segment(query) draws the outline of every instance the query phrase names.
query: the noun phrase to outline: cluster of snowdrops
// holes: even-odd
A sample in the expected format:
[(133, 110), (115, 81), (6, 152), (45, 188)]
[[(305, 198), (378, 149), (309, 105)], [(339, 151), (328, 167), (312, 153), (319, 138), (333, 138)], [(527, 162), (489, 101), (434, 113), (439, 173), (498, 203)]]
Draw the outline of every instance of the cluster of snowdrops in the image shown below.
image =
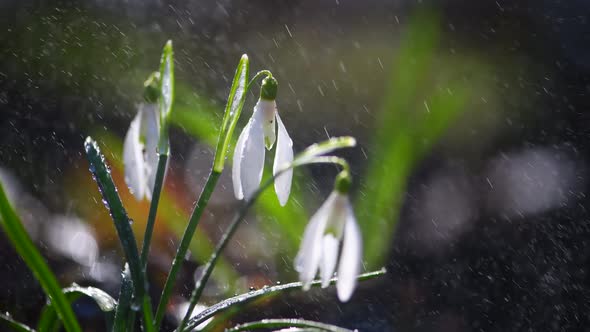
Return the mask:
[[(383, 271), (359, 275), (362, 264), (362, 239), (348, 195), (352, 180), (348, 163), (342, 158), (328, 154), (337, 149), (353, 147), (356, 143), (353, 137), (337, 137), (311, 146), (294, 156), (292, 141), (277, 109), (278, 82), (269, 70), (260, 71), (250, 79), (248, 56), (242, 56), (236, 70), (225, 109), (211, 170), (185, 229), (155, 312), (148, 294), (149, 286), (145, 275), (148, 255), (169, 153), (168, 131), (174, 102), (174, 64), (171, 41), (164, 46), (159, 71), (153, 73), (144, 84), (144, 103), (140, 104), (124, 140), (123, 156), (126, 183), (135, 198), (150, 200), (150, 208), (141, 250), (137, 245), (128, 218), (110, 174), (109, 169), (97, 143), (89, 137), (84, 144), (91, 170), (116, 227), (127, 262), (122, 273), (122, 283), (118, 301), (96, 288), (75, 286), (56, 290), (56, 281), (47, 267), (35, 257), (28, 257), (36, 252), (33, 246), (22, 248), (22, 236), (26, 237), (20, 221), (8, 203), (4, 204), (5, 194), (0, 190), (0, 208), (4, 228), (18, 251), (38, 278), (50, 301), (44, 311), (53, 312), (53, 320), (41, 316), (38, 331), (51, 331), (62, 324), (67, 331), (81, 331), (66, 294), (75, 293), (93, 298), (109, 316), (108, 323), (111, 331), (133, 331), (138, 322), (144, 331), (156, 331), (160, 329), (176, 278), (202, 214), (215, 187), (234, 142), (233, 134), (245, 103), (247, 92), (260, 81), (260, 95), (247, 124), (241, 132), (233, 148), (232, 177), (235, 197), (243, 202), (196, 282), (185, 314), (176, 331), (205, 329), (210, 318), (234, 305), (238, 305), (267, 294), (297, 288), (307, 290), (312, 286), (326, 287), (335, 283), (339, 300), (345, 302), (352, 297), (357, 281), (380, 275)], [(196, 307), (217, 260), (247, 212), (264, 189), (273, 184), (279, 202), (282, 207), (288, 202), (294, 168), (311, 164), (331, 164), (340, 167), (332, 192), (311, 219), (306, 227), (294, 265), (299, 274), (300, 282), (271, 287), (230, 298), (196, 313)], [(270, 319), (242, 324), (228, 329), (234, 331), (265, 329), (299, 328), (320, 331), (349, 331), (332, 325), (295, 318), (291, 319)], [(265, 161), (265, 152), (275, 147), (272, 175), (269, 180), (261, 183)], [(1, 315), (1, 319), (15, 328), (29, 328), (6, 315)], [(315, 281), (318, 270), (320, 278)]]

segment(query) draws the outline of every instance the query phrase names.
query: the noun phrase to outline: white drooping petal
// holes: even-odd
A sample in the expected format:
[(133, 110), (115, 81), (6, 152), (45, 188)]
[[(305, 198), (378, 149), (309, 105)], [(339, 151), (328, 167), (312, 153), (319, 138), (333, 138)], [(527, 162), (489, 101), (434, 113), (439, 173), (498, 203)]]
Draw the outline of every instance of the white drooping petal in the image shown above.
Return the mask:
[(299, 251), (295, 259), (295, 268), (299, 273), (299, 278), (303, 285), (303, 289), (306, 290), (310, 288), (311, 282), (315, 276), (319, 265), (322, 252), (322, 241), (327, 221), (332, 209), (335, 198), (335, 194), (331, 194), (319, 209), (312, 217), (305, 230)]
[(252, 123), (251, 119), (244, 128), (241, 133), (236, 144), (233, 157), (232, 174), (232, 178), (235, 197), (240, 200), (243, 199), (243, 192), (242, 188), (240, 167), (241, 165), (241, 158), (239, 157), (243, 155), (244, 144), (246, 139), (248, 135), (249, 129)]
[(125, 176), (125, 181), (131, 192), (137, 200), (141, 200), (144, 196), (146, 181), (144, 166), (145, 162), (143, 156), (143, 144), (141, 143), (140, 136), (142, 113), (141, 108), (132, 121), (125, 137), (123, 151), (123, 157)]
[(275, 115), (277, 112), (276, 105), (276, 101), (262, 100), (262, 99), (258, 101), (256, 106), (260, 108), (263, 113), (263, 120), (264, 140), (266, 148), (270, 150), (274, 144), (276, 139), (275, 127)]
[(144, 168), (146, 176), (146, 181), (145, 194), (148, 200), (151, 200), (151, 196), (154, 188), (158, 159), (158, 153), (157, 149), (159, 138), (159, 115), (155, 104), (150, 104), (146, 105), (142, 105), (142, 114), (141, 131), (140, 135), (144, 137), (143, 141), (145, 142), (143, 155), (144, 157)]
[(235, 194), (238, 199), (248, 199), (259, 187), (263, 172), (265, 151), (263, 127), (262, 128), (263, 113), (257, 103), (252, 117), (240, 136), (234, 155), (233, 177)]
[[(276, 120), (278, 128), (278, 138), (273, 167), (273, 174), (275, 174), (284, 167), (290, 164), (293, 160), (293, 143), (287, 132), (285, 127), (277, 112), (276, 114)], [(275, 179), (274, 186), (280, 205), (283, 206), (286, 204), (289, 197), (292, 183), (293, 170), (289, 169)]]
[(323, 237), (322, 244), (322, 256), (320, 266), (322, 284), (323, 289), (328, 286), (336, 268), (336, 264), (338, 259), (339, 241), (333, 234), (329, 233)]
[(132, 194), (139, 200), (145, 197), (150, 201), (155, 181), (155, 176), (158, 159), (157, 147), (159, 138), (159, 115), (155, 104), (141, 104), (136, 116), (131, 123), (125, 138), (123, 152), (123, 158), (125, 169), (125, 180)]
[(345, 302), (349, 300), (356, 286), (357, 281), (357, 277), (360, 271), (362, 255), (362, 239), (360, 230), (358, 226), (352, 208), (348, 202), (346, 220), (344, 229), (344, 233), (341, 256), (339, 261), (337, 287), (337, 293), (340, 301)]

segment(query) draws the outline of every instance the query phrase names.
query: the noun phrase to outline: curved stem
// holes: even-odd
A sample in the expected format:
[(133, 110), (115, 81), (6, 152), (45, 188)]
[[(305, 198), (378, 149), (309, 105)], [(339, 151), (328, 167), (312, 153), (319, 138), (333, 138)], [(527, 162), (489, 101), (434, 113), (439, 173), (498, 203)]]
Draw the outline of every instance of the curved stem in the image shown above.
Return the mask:
[(317, 156), (312, 158), (300, 161), (296, 160), (290, 166), (285, 169), (293, 168), (301, 166), (308, 164), (334, 164), (340, 166), (344, 172), (345, 171), (350, 172), (350, 167), (348, 163), (345, 159), (339, 157), (333, 156)]
[(251, 85), (259, 78), (263, 76), (269, 77), (273, 77), (272, 73), (268, 70), (261, 70), (251, 79), (247, 85), (246, 91), (249, 91)]
[(143, 244), (142, 243), (141, 260), (142, 266), (145, 270), (147, 267), (147, 262), (149, 254), (151, 240), (153, 233), (161, 191), (163, 186), (163, 182), (167, 163), (168, 155), (166, 154), (159, 154), (158, 163), (155, 180), (149, 212), (145, 230)]
[(214, 170), (212, 170), (209, 175), (206, 183), (201, 193), (192, 213), (178, 248), (169, 274), (166, 280), (159, 304), (158, 305), (154, 322), (154, 326), (158, 329), (163, 319), (172, 289), (176, 280), (176, 276), (181, 266), (199, 221), (204, 210), (215, 187), (221, 173)]
[(238, 325), (225, 331), (227, 332), (250, 331), (256, 329), (268, 329), (297, 327), (302, 328), (309, 328), (316, 329), (320, 331), (331, 332), (353, 332), (351, 330), (328, 324), (312, 321), (300, 319), (265, 319), (258, 321), (250, 322)]

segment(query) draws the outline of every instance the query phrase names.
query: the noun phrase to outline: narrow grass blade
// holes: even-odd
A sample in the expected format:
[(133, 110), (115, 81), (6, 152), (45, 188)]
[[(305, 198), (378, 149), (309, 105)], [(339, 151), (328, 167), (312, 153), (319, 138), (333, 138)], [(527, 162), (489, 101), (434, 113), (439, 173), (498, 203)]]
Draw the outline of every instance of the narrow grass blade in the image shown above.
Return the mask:
[(237, 122), (239, 118), (245, 101), (248, 83), (249, 71), (249, 61), (248, 56), (244, 54), (238, 63), (230, 91), (227, 104), (225, 110), (221, 129), (216, 149), (213, 169), (217, 172), (223, 171), (226, 156), (228, 151)]
[(168, 136), (170, 117), (174, 101), (174, 93), (175, 89), (174, 84), (174, 65), (172, 41), (168, 40), (163, 49), (160, 64), (160, 95), (158, 99), (160, 120), (160, 135), (158, 148), (160, 154), (168, 154), (169, 143), (168, 142)]
[[(475, 79), (466, 80), (457, 74), (454, 68), (451, 58), (443, 60), (438, 52), (441, 29), (440, 17), (434, 12), (425, 11), (414, 16), (408, 25), (405, 36), (401, 41), (391, 74), (382, 109), (377, 116), (374, 136), (371, 143), (372, 149), (369, 153), (369, 163), (361, 185), (362, 195), (358, 195), (355, 202), (357, 217), (364, 222), (359, 223), (364, 239), (365, 262), (369, 268), (380, 266), (386, 258), (398, 217), (409, 177), (416, 166), (463, 111), (468, 100)], [(468, 62), (461, 62), (460, 67), (470, 66)], [(480, 69), (475, 68), (474, 73), (480, 73)]]
[(32, 271), (50, 300), (54, 305), (58, 315), (62, 321), (66, 330), (70, 332), (75, 332), (80, 331), (80, 327), (70, 305), (62, 291), (56, 278), (39, 252), (28, 235), (20, 219), (16, 214), (9, 202), (2, 185), (0, 183), (0, 217), (2, 226), (6, 234), (21, 257)]
[(116, 309), (114, 322), (112, 332), (125, 332), (128, 327), (129, 323), (128, 323), (131, 312), (131, 303), (133, 290), (133, 286), (128, 264), (126, 264), (124, 269), (122, 273), (122, 278), (121, 287), (119, 295), (119, 301)]
[[(300, 281), (291, 283), (264, 288), (251, 292), (226, 299), (206, 309), (194, 317), (188, 322), (186, 330), (190, 330), (217, 314), (225, 311), (236, 306), (243, 305), (260, 298), (295, 290), (300, 290), (303, 285)], [(361, 281), (369, 280), (384, 275), (386, 272), (385, 268), (377, 271), (367, 273), (359, 275), (358, 280)], [(311, 287), (317, 287), (321, 286), (321, 280), (312, 281)], [(334, 285), (338, 278), (332, 278), (329, 285)]]
[(12, 331), (19, 332), (34, 332), (35, 330), (22, 323), (16, 321), (9, 316), (4, 314), (0, 314), (0, 320), (1, 324), (0, 325), (4, 325), (9, 327)]
[(225, 332), (251, 331), (257, 329), (291, 328), (304, 328), (325, 332), (352, 332), (354, 331), (333, 325), (312, 321), (300, 319), (265, 319), (258, 321), (250, 322), (238, 325), (232, 328), (227, 329)]
[[(67, 288), (63, 288), (63, 292), (70, 303), (70, 305), (82, 296), (87, 296), (95, 301), (99, 308), (109, 316), (111, 316), (118, 302), (105, 292), (95, 287), (82, 287), (75, 284)], [(61, 326), (61, 322), (58, 319), (55, 309), (50, 301), (42, 310), (37, 328), (38, 332), (58, 332)]]
[(142, 298), (145, 290), (145, 284), (139, 257), (136, 241), (130, 225), (130, 220), (127, 215), (110, 174), (110, 171), (102, 154), (96, 142), (89, 137), (85, 141), (85, 149), (90, 165), (90, 169), (97, 183), (105, 204), (112, 218), (130, 268), (132, 278), (134, 282), (136, 294), (138, 298)]
[(37, 330), (40, 332), (58, 332), (62, 326), (61, 322), (55, 311), (54, 307), (48, 304), (43, 309), (40, 315), (40, 318), (37, 324)]
[(145, 277), (145, 272), (141, 264), (138, 250), (134, 235), (131, 228), (130, 221), (123, 206), (104, 158), (100, 151), (96, 142), (89, 137), (85, 140), (85, 149), (90, 165), (90, 169), (97, 183), (105, 204), (113, 220), (124, 252), (129, 265), (131, 275), (133, 282), (136, 301), (140, 301), (143, 307), (144, 319), (144, 326), (147, 331), (153, 331), (151, 306), (149, 297), (145, 296), (148, 287)]
[(114, 311), (117, 305), (117, 301), (108, 294), (102, 290), (98, 288), (94, 287), (84, 287), (75, 284), (62, 290), (66, 294), (74, 294), (78, 296), (86, 296), (92, 299), (99, 307), (103, 312), (110, 312)]

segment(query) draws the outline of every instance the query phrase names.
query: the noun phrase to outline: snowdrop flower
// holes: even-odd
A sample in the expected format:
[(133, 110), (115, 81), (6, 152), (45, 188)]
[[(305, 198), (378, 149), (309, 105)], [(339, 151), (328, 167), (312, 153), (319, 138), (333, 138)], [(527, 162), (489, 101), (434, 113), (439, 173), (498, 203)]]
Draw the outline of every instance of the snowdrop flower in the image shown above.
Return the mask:
[(125, 173), (125, 180), (131, 192), (137, 200), (142, 200), (144, 197), (151, 201), (151, 195), (153, 191), (158, 160), (157, 148), (159, 137), (159, 116), (156, 104), (141, 104), (137, 114), (131, 123), (125, 138), (123, 150), (123, 158)]
[[(293, 159), (292, 142), (278, 113), (275, 100), (278, 86), (277, 81), (272, 77), (268, 77), (263, 80), (260, 97), (254, 108), (253, 114), (248, 123), (239, 136), (234, 152), (232, 173), (234, 192), (237, 199), (249, 198), (258, 189), (262, 177), (265, 155), (265, 146), (269, 151), (276, 142), (277, 147), (273, 167), (273, 174), (277, 174), (283, 167), (291, 163)], [(292, 170), (287, 170), (276, 179), (274, 184), (276, 193), (281, 206), (285, 206), (290, 193), (292, 178)], [(275, 134), (278, 127), (278, 135)]]
[(139, 111), (132, 121), (125, 137), (123, 149), (123, 158), (125, 173), (125, 180), (131, 192), (137, 200), (141, 200), (145, 197), (150, 201), (155, 182), (155, 178), (158, 159), (157, 148), (159, 139), (160, 123), (160, 115), (156, 105), (159, 95), (159, 82), (160, 76), (158, 72), (154, 72), (150, 76), (144, 83), (144, 100), (147, 102), (139, 105)]
[(342, 171), (337, 177), (334, 190), (320, 208), (312, 217), (305, 230), (300, 249), (295, 260), (295, 268), (299, 273), (299, 278), (303, 285), (304, 290), (308, 290), (319, 268), (323, 288), (327, 288), (338, 264), (337, 277), (337, 294), (340, 301), (345, 302), (349, 300), (355, 288), (360, 268), (362, 256), (362, 241), (361, 234), (354, 215), (348, 195), (351, 180), (348, 171)]

